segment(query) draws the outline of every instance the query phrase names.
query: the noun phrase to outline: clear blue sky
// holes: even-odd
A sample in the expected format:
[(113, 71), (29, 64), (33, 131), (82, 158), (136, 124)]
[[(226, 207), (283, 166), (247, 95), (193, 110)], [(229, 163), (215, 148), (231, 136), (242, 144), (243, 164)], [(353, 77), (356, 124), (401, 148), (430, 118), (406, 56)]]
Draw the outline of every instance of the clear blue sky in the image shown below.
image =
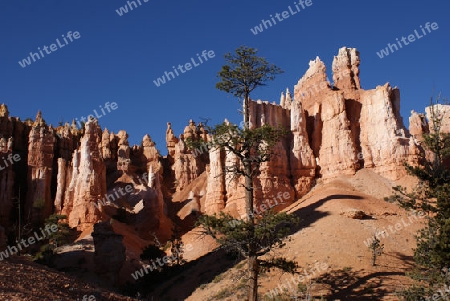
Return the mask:
[[(288, 5), (295, 11), (294, 1), (258, 1), (240, 0), (218, 1), (193, 0), (189, 1), (148, 1), (119, 17), (116, 10), (128, 3), (124, 0), (73, 1), (51, 0), (1, 0), (0, 5), (0, 35), (2, 43), (0, 62), (0, 103), (6, 103), (12, 115), (22, 118), (35, 117), (37, 111), (42, 109), (44, 119), (55, 126), (61, 118), (66, 121), (86, 116), (107, 102), (117, 102), (118, 108), (99, 119), (101, 125), (115, 132), (124, 128), (130, 135), (130, 143), (139, 143), (146, 132), (152, 137), (161, 153), (166, 154), (165, 141), (166, 122), (171, 122), (177, 137), (191, 118), (198, 122), (200, 117), (211, 118), (210, 124), (220, 122), (226, 117), (235, 122), (240, 122), (239, 105), (235, 98), (215, 89), (216, 75), (224, 63), (223, 55), (243, 44), (257, 48), (260, 54), (286, 71), (267, 86), (254, 91), (253, 97), (278, 102), (281, 91), (294, 86), (307, 69), (310, 60), (320, 55), (330, 72), (333, 57), (341, 46), (356, 47), (361, 53), (361, 82), (364, 89), (371, 89), (388, 82), (401, 89), (401, 111), (406, 125), (410, 110), (422, 111), (428, 103), (433, 88), (449, 97), (450, 4), (448, 0), (388, 0), (370, 1), (352, 0), (338, 1), (312, 0), (312, 5), (255, 36), (250, 30), (272, 15), (288, 10)], [(217, 56), (158, 87), (152, 82), (179, 64), (185, 64), (204, 50), (213, 50)], [(382, 59), (375, 53), (391, 43), (420, 29), (427, 22), (437, 22), (439, 28)], [(62, 36), (70, 32), (78, 31), (81, 37), (23, 68), (18, 63), (40, 48), (56, 43), (57, 37), (64, 46)]]

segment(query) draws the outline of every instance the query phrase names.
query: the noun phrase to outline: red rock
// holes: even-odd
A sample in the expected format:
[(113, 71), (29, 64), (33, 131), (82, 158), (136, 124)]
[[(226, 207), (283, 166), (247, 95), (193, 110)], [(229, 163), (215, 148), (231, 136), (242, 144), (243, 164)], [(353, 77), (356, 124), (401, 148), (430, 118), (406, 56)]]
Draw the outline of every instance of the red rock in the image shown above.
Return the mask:
[(53, 201), (51, 193), (51, 184), (53, 169), (53, 162), (56, 139), (56, 135), (53, 128), (47, 126), (42, 118), (41, 112), (38, 113), (29, 135), (28, 156), (27, 160), (28, 168), (28, 183), (27, 200), (25, 206), (25, 212), (33, 212), (33, 218), (37, 218), (41, 219), (50, 215), (53, 211)]
[(102, 132), (95, 119), (91, 119), (85, 125), (85, 133), (81, 140), (80, 148), (74, 152), (70, 180), (65, 195), (62, 213), (68, 215), (69, 226), (74, 227), (79, 227), (80, 230), (84, 230), (100, 220), (101, 216), (100, 211), (93, 205), (104, 196), (106, 192), (106, 166), (102, 159), (101, 142)]

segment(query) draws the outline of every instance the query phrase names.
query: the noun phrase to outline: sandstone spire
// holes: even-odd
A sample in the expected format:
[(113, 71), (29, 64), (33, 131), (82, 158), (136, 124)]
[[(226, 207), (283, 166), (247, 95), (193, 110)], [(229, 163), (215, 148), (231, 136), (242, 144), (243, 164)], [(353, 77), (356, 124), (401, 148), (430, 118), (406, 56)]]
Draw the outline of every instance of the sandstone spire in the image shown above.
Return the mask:
[(148, 186), (149, 188), (153, 188), (154, 186), (155, 175), (153, 171), (153, 167), (151, 164), (149, 170), (148, 174), (149, 172), (148, 182)]
[(341, 90), (356, 90), (361, 88), (360, 84), (359, 71), (360, 58), (359, 53), (355, 48), (351, 48), (344, 47), (340, 48), (337, 56), (334, 56), (332, 66), (334, 86)]
[(294, 99), (297, 101), (302, 101), (303, 109), (308, 110), (316, 103), (320, 100), (320, 96), (327, 92), (329, 89), (329, 85), (327, 80), (326, 69), (325, 65), (318, 56), (314, 61), (309, 61), (309, 68), (304, 75), (298, 82), (294, 89)]
[(283, 91), (282, 93), (281, 91), (280, 102), (280, 106), (284, 108), (286, 107), (286, 101), (285, 103), (286, 99), (286, 98)]
[(3, 117), (8, 118), (9, 116), (9, 112), (7, 107), (6, 104), (1, 104), (0, 107), (0, 117)]
[(169, 122), (167, 123), (166, 138), (166, 145), (168, 150), (168, 154), (172, 157), (174, 156), (175, 152), (175, 146), (178, 142), (178, 138), (174, 135), (173, 129), (171, 127), (171, 123)]

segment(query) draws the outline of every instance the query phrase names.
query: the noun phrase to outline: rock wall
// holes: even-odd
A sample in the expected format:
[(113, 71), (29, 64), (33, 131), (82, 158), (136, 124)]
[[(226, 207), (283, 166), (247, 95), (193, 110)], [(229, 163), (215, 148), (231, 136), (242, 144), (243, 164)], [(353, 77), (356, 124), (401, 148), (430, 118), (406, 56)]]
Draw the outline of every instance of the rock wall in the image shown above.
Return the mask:
[(189, 125), (185, 127), (184, 132), (177, 139), (174, 135), (170, 123), (168, 123), (168, 128), (166, 132), (166, 140), (169, 160), (172, 165), (171, 167), (174, 177), (176, 180), (175, 187), (177, 191), (181, 191), (201, 174), (205, 171), (206, 165), (208, 163), (208, 155), (207, 151), (205, 152), (203, 147), (196, 150), (189, 149), (186, 142), (190, 139), (193, 141), (207, 141), (207, 133), (202, 124), (201, 123), (197, 126), (193, 120), (189, 120)]
[(85, 125), (85, 133), (81, 140), (79, 149), (75, 150), (73, 155), (71, 175), (70, 179), (68, 183), (63, 206), (62, 213), (68, 216), (69, 227), (78, 227), (83, 230), (101, 219), (101, 214), (94, 204), (103, 197), (106, 192), (106, 167), (103, 161), (101, 147), (102, 132), (96, 120), (90, 119)]
[(13, 123), (10, 119), (8, 109), (3, 103), (0, 107), (0, 188), (1, 192), (0, 197), (0, 227), (9, 225), (10, 221), (11, 211), (13, 207), (13, 188), (14, 184), (13, 167), (8, 160), (8, 156), (12, 157), (12, 143)]
[(403, 161), (416, 164), (417, 143), (405, 128), (400, 113), (400, 95), (398, 89), (393, 88), (388, 84), (372, 90), (362, 90), (359, 75), (359, 66), (360, 62), (359, 53), (355, 48), (340, 48), (338, 55), (334, 57), (332, 67), (334, 84), (328, 83), (326, 75), (326, 68), (323, 62), (318, 58), (310, 62), (310, 67), (299, 81), (294, 90), (294, 103), (301, 102), (306, 115), (310, 146), (317, 159), (317, 175), (325, 180), (334, 178), (342, 174), (353, 174), (360, 168), (370, 168), (381, 175), (393, 180), (397, 179), (406, 174), (403, 167)]
[[(167, 156), (161, 156), (149, 135), (144, 136), (141, 145), (130, 146), (127, 133), (121, 130), (116, 134), (106, 129), (102, 130), (95, 119), (90, 119), (80, 131), (74, 122), (56, 128), (46, 125), (40, 113), (34, 122), (11, 117), (5, 105), (0, 105), (0, 206), (0, 225), (7, 227), (15, 217), (10, 213), (14, 207), (12, 201), (22, 190), (21, 203), (25, 209), (22, 216), (31, 211), (46, 216), (54, 212), (68, 215), (70, 226), (86, 229), (109, 215), (105, 206), (94, 206), (98, 201), (122, 185), (133, 184), (132, 192), (120, 198), (120, 206), (129, 204), (137, 215), (134, 227), (141, 232), (147, 232), (166, 225), (172, 194), (184, 192), (203, 174), (207, 181), (203, 188), (199, 211), (211, 214), (225, 210), (237, 215), (245, 214), (244, 192), (241, 185), (244, 179), (237, 179), (224, 172), (224, 167), (239, 164), (237, 157), (223, 150), (209, 150), (205, 143), (212, 139), (203, 125), (191, 121), (177, 138), (169, 122), (166, 131)], [(361, 89), (360, 72), (360, 56), (357, 49), (342, 47), (334, 58), (332, 65), (332, 82), (328, 81), (325, 64), (318, 57), (309, 63), (309, 67), (295, 86), (292, 95), (288, 88), (281, 96), (279, 104), (259, 100), (250, 102), (249, 110), (251, 127), (258, 127), (266, 124), (283, 126), (292, 132), (275, 146), (272, 159), (261, 166), (259, 177), (254, 181), (256, 206), (280, 193), (288, 195), (285, 200), (287, 204), (307, 193), (319, 178), (327, 181), (343, 175), (351, 175), (361, 168), (368, 168), (390, 179), (398, 179), (405, 174), (403, 163), (417, 164), (421, 148), (422, 134), (431, 130), (429, 108), (426, 115), (413, 112), (410, 118), (410, 132), (405, 128), (400, 113), (400, 91), (388, 84), (369, 90)], [(3, 159), (17, 154), (22, 159), (2, 170)], [(441, 110), (445, 116), (444, 131), (450, 131), (450, 109), (444, 106)], [(203, 142), (205, 146), (195, 150), (188, 149), (188, 140)]]
[(46, 124), (39, 111), (34, 122), (30, 120), (23, 122), (18, 118), (10, 117), (6, 105), (0, 105), (0, 190), (0, 225), (9, 231), (9, 227), (18, 220), (18, 201), (20, 196), (22, 222), (26, 222), (31, 218), (42, 221), (51, 214), (55, 213), (67, 215), (70, 226), (83, 230), (88, 228), (109, 215), (98, 202), (108, 193), (114, 193), (118, 187), (127, 183), (132, 184), (133, 190), (123, 197), (131, 207), (135, 205), (131, 199), (139, 198), (142, 204), (136, 219), (137, 227), (145, 232), (158, 230), (162, 220), (167, 226), (167, 211), (161, 185), (163, 172), (162, 159), (154, 143), (148, 135), (144, 136), (141, 146), (129, 146), (127, 133), (122, 130), (117, 135), (105, 129), (103, 132), (95, 119), (90, 119), (85, 125), (85, 129), (77, 129), (75, 122), (54, 128)]
[(95, 249), (94, 256), (95, 272), (99, 275), (104, 276), (109, 279), (111, 284), (115, 284), (118, 281), (120, 272), (126, 260), (126, 250), (123, 244), (123, 236), (115, 233), (112, 227), (109, 223), (104, 222), (95, 224), (92, 235), (94, 242)]
[(299, 197), (307, 193), (313, 185), (316, 172), (316, 158), (309, 143), (310, 139), (307, 130), (307, 125), (306, 114), (300, 101), (291, 102), (290, 109), (291, 107), (290, 116), (290, 128), (293, 134), (289, 149), (290, 157), (290, 172), (294, 183), (292, 183), (296, 193), (296, 197)]
[[(235, 177), (230, 173), (225, 173), (225, 167), (235, 166), (240, 164), (238, 158), (233, 154), (224, 150), (214, 149), (209, 152), (209, 168), (206, 194), (205, 207), (202, 211), (211, 214), (224, 210), (236, 215), (241, 216), (245, 215), (245, 193), (242, 187), (244, 181), (243, 177)], [(285, 137), (273, 149), (274, 153), (269, 162), (265, 162), (261, 165), (260, 174), (254, 181), (253, 185), (254, 189), (254, 203), (256, 209), (267, 199), (271, 199), (281, 192), (290, 194), (285, 201), (286, 205), (294, 200), (295, 192), (290, 179), (289, 149), (290, 145), (290, 137)], [(289, 110), (282, 107), (274, 103), (259, 100), (249, 102), (249, 115), (250, 129), (260, 127), (266, 124), (274, 126), (282, 126), (288, 129), (290, 128)], [(290, 100), (288, 92), (288, 99), (284, 98), (285, 106), (290, 106)]]
[(28, 157), (27, 161), (28, 167), (28, 179), (27, 202), (25, 208), (25, 213), (32, 213), (33, 218), (41, 220), (53, 212), (53, 200), (51, 192), (51, 187), (53, 171), (53, 162), (56, 139), (56, 135), (55, 131), (52, 127), (48, 127), (43, 120), (40, 111), (38, 114), (30, 132), (28, 144)]
[(398, 89), (387, 84), (372, 90), (361, 92), (361, 112), (360, 125), (361, 123), (360, 140), (364, 167), (372, 169), (379, 174), (389, 179), (395, 180), (407, 174), (402, 163), (406, 161), (411, 164), (415, 164), (414, 154), (416, 153), (417, 147), (414, 140), (404, 126), (403, 121), (400, 115), (400, 94)]
[(426, 117), (429, 122), (429, 130), (430, 132), (434, 132), (434, 128), (433, 115), (437, 118), (442, 120), (440, 125), (441, 129), (442, 132), (446, 132), (446, 133), (450, 132), (450, 105), (446, 105), (438, 104), (436, 105), (425, 107)]
[(0, 226), (3, 225), (7, 226), (10, 222), (10, 216), (14, 213), (12, 212), (13, 206), (13, 195), (14, 181), (13, 164), (14, 160), (12, 148), (12, 137), (7, 140), (4, 138), (0, 138), (0, 192), (1, 190), (0, 199)]

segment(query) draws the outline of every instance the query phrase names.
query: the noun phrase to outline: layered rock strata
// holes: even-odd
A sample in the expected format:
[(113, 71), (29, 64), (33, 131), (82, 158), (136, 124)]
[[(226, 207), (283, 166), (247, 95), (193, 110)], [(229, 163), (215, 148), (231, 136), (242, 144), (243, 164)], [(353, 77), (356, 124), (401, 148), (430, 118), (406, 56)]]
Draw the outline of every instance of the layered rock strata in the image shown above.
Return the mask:
[(53, 200), (51, 192), (51, 188), (53, 171), (53, 162), (56, 139), (55, 130), (51, 127), (47, 127), (42, 117), (39, 111), (29, 135), (28, 154), (27, 162), (28, 166), (28, 181), (27, 202), (25, 208), (25, 212), (32, 212), (34, 218), (41, 220), (43, 216), (49, 216), (53, 211)]
[(381, 175), (394, 180), (399, 178), (405, 174), (403, 162), (416, 163), (417, 145), (404, 127), (400, 112), (400, 96), (397, 88), (393, 88), (388, 84), (380, 86), (373, 90), (361, 90), (359, 75), (359, 68), (360, 60), (358, 50), (344, 47), (340, 49), (333, 62), (333, 85), (327, 81), (325, 64), (318, 58), (310, 63), (310, 67), (294, 88), (294, 102), (301, 102), (307, 117), (307, 130), (310, 135), (310, 146), (317, 157), (319, 174), (324, 179), (334, 178), (341, 174), (353, 174), (360, 168), (370, 168)]
[[(96, 120), (90, 119), (80, 131), (73, 122), (56, 128), (47, 125), (39, 112), (35, 121), (29, 120), (23, 122), (10, 116), (5, 105), (0, 105), (0, 165), (7, 156), (19, 155), (22, 160), (0, 170), (0, 226), (7, 227), (15, 217), (11, 212), (15, 209), (13, 201), (21, 192), (22, 218), (30, 213), (43, 218), (54, 212), (68, 215), (70, 226), (87, 229), (107, 216), (102, 206), (96, 206), (97, 202), (123, 185), (132, 184), (132, 191), (118, 200), (116, 206), (130, 206), (127, 210), (136, 214), (134, 227), (141, 233), (162, 227), (173, 192), (183, 192), (202, 175), (206, 179), (196, 210), (211, 214), (225, 210), (237, 215), (245, 214), (244, 192), (242, 186), (243, 178), (235, 178), (225, 172), (225, 167), (240, 164), (236, 156), (219, 149), (210, 150), (208, 142), (212, 143), (212, 138), (201, 123), (197, 124), (191, 120), (180, 135), (175, 135), (170, 123), (167, 124), (166, 136), (167, 156), (161, 156), (150, 136), (145, 135), (140, 146), (130, 146), (127, 133), (121, 130), (116, 134), (106, 129), (102, 131)], [(262, 164), (259, 177), (253, 182), (255, 208), (279, 194), (287, 196), (282, 199), (286, 205), (307, 193), (313, 186), (317, 178), (327, 181), (342, 175), (351, 175), (361, 168), (367, 168), (394, 181), (405, 174), (403, 163), (417, 164), (421, 149), (422, 135), (433, 129), (429, 108), (426, 115), (413, 112), (410, 118), (410, 132), (405, 128), (400, 113), (400, 94), (398, 89), (387, 84), (368, 90), (361, 89), (359, 52), (355, 49), (343, 47), (334, 58), (332, 65), (332, 83), (327, 77), (326, 66), (318, 57), (309, 63), (309, 68), (295, 86), (292, 95), (288, 88), (281, 96), (279, 104), (259, 100), (250, 102), (249, 110), (251, 127), (258, 127), (267, 124), (291, 129), (291, 133), (276, 145), (271, 161)], [(450, 109), (443, 105), (440, 109), (444, 117), (443, 131), (450, 131)], [(203, 147), (193, 150), (188, 148), (189, 140), (204, 143)]]
[(68, 216), (69, 227), (78, 227), (83, 230), (93, 224), (100, 220), (101, 216), (100, 212), (94, 204), (100, 200), (106, 193), (106, 167), (102, 157), (101, 144), (102, 132), (96, 120), (90, 119), (85, 125), (85, 132), (80, 144), (80, 148), (76, 150), (73, 155), (71, 175), (67, 184), (62, 213)]

